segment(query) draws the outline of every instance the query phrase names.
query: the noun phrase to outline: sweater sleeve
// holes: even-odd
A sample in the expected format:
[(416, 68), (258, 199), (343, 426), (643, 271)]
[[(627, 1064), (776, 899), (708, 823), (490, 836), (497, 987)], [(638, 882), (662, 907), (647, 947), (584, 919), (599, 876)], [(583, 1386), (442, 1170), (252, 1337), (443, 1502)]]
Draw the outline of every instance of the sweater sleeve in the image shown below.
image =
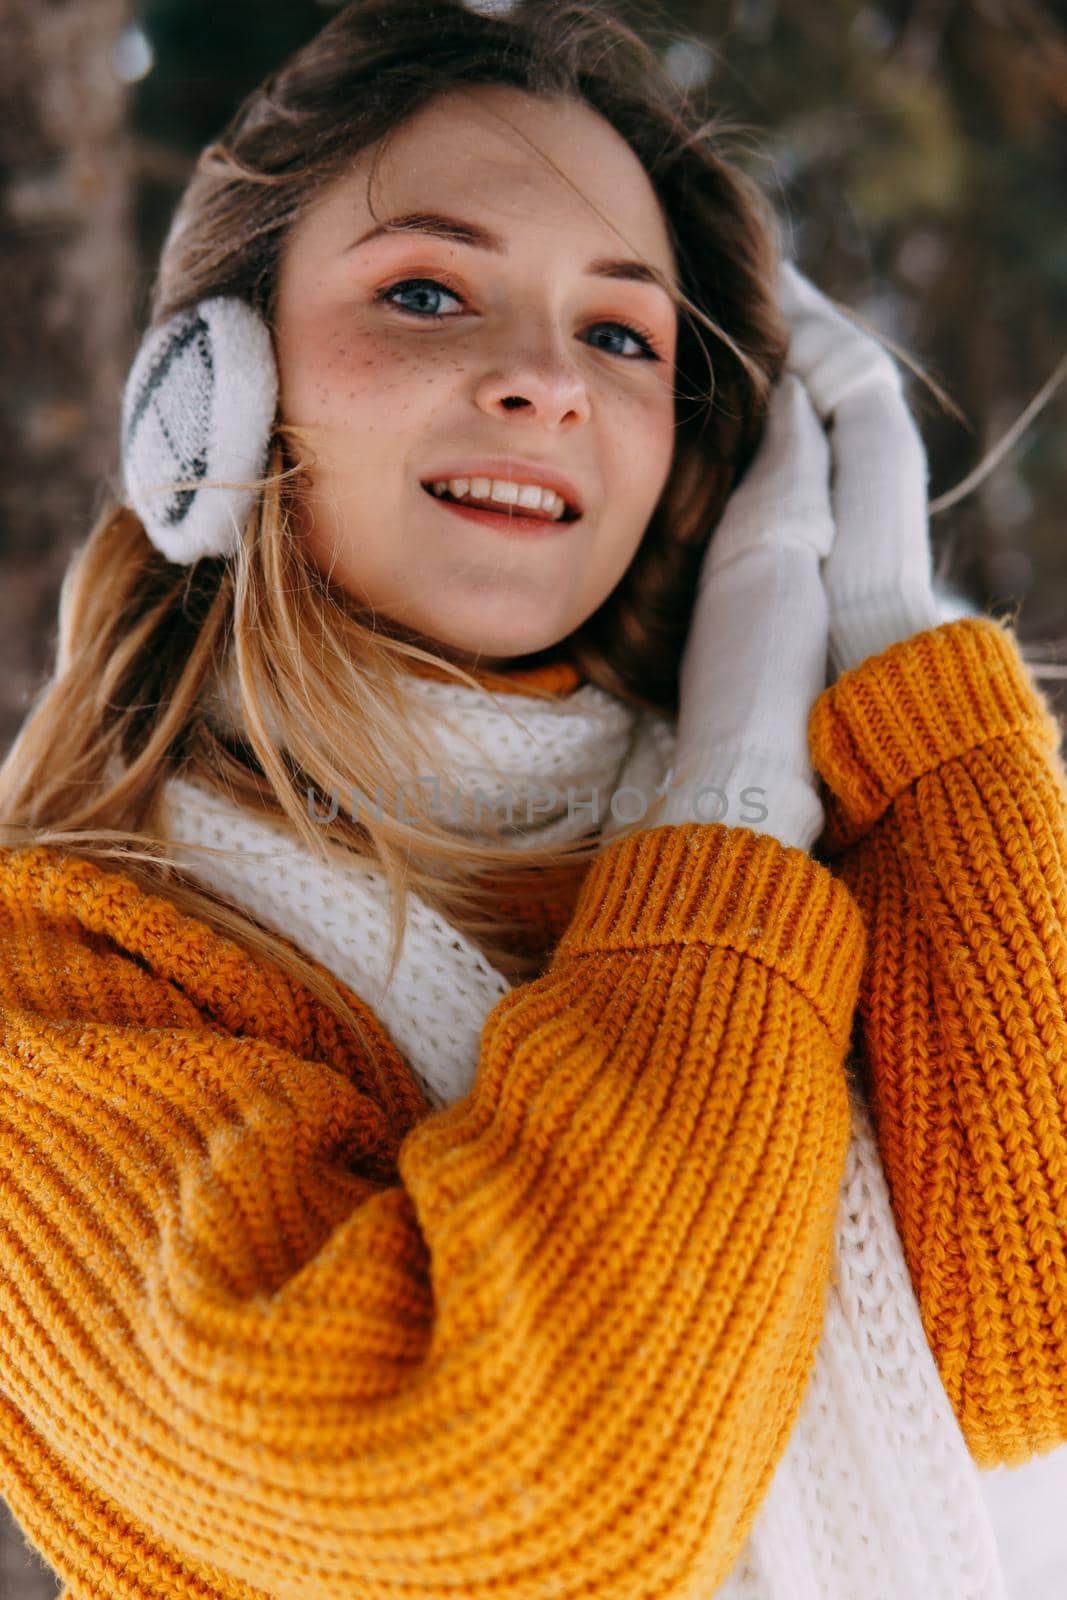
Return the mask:
[(122, 874), (39, 848), (0, 856), (0, 1492), (75, 1599), (403, 1600), (454, 1593), (468, 1600), (665, 1599), (713, 1592), (744, 1543), (800, 1405), (818, 1341), (849, 1132), (847, 1053), (865, 946), (863, 920), (843, 883), (810, 855), (744, 829), (694, 824), (653, 828), (612, 844), (589, 866), (572, 919), (543, 974), (505, 995), (487, 1017), (474, 1085), (462, 1102), (431, 1112), (383, 1028), (367, 1010), (368, 1044), (358, 1052), (311, 993)]
[(985, 617), (961, 619), (899, 642), (841, 677), (814, 705), (809, 726), (813, 762), (828, 787), (827, 826), (819, 850), (848, 885), (865, 915), (870, 953), (861, 981), (858, 1021), (872, 1111), (900, 1237), (932, 1352), (973, 1457), (981, 1466), (1018, 1462), (1067, 1441), (1067, 785), (1057, 721), (1029, 674), (1009, 626)]

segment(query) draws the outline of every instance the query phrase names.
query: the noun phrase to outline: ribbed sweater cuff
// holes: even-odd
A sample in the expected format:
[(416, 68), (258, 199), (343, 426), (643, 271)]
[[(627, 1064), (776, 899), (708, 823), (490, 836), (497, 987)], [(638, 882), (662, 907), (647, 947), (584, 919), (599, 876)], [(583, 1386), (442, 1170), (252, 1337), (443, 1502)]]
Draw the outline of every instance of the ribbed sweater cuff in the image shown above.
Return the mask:
[(790, 980), (812, 1004), (834, 1038), (846, 1037), (852, 1022), (837, 1002), (842, 993), (854, 994), (865, 955), (865, 925), (859, 908), (845, 884), (807, 853), (741, 827), (693, 823), (646, 829), (615, 843), (594, 859), (584, 880), (571, 922), (556, 948), (553, 964), (579, 955), (682, 943), (724, 947), (755, 956)]
[(1031, 679), (1010, 625), (988, 616), (954, 620), (896, 643), (847, 672), (821, 694), (810, 713), (808, 733), (811, 761), (830, 792), (823, 798), (827, 823), (819, 844), (823, 854), (833, 854), (867, 832), (898, 795), (923, 776), (985, 742), (1027, 731), (1052, 754), (1060, 747), (1060, 727), (1046, 699)]

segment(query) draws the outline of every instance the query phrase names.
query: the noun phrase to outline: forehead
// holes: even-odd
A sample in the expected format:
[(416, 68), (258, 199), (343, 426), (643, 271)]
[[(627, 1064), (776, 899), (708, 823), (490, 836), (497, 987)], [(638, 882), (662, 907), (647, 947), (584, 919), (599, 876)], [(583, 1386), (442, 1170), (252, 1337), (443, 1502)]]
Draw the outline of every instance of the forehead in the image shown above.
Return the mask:
[(538, 97), (503, 85), (471, 85), (451, 92), (418, 111), (378, 149), (366, 150), (322, 198), (325, 209), (343, 211), (358, 225), (429, 205), (463, 214), (464, 204), (492, 226), (575, 230), (577, 239), (612, 245), (615, 255), (623, 244), (672, 277), (674, 263), (666, 221), (650, 179), (636, 154), (607, 120), (589, 106), (563, 97)]

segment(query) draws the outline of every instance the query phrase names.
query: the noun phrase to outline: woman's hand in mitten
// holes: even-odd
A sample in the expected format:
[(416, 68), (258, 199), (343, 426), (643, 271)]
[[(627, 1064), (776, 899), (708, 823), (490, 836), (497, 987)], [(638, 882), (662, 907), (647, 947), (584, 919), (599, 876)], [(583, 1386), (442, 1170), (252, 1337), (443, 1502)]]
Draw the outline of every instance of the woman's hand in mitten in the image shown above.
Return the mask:
[(832, 506), (836, 533), (823, 573), (830, 609), (830, 659), (836, 674), (903, 639), (937, 625), (942, 620), (934, 594), (927, 505), (927, 461), (921, 437), (905, 401), (897, 365), (879, 343), (852, 323), (790, 263), (783, 263), (780, 275), (780, 305), (792, 333), (786, 368), (804, 381), (822, 421), (829, 426), (833, 466)]
[(823, 811), (808, 751), (807, 728), (811, 707), (827, 683), (828, 605), (819, 570), (834, 540), (828, 484), (829, 450), (825, 433), (800, 381), (787, 375), (773, 393), (760, 446), (742, 481), (729, 498), (704, 556), (694, 611), (681, 666), (675, 769), (662, 822), (722, 822), (773, 835), (784, 844), (808, 850), (823, 829)]

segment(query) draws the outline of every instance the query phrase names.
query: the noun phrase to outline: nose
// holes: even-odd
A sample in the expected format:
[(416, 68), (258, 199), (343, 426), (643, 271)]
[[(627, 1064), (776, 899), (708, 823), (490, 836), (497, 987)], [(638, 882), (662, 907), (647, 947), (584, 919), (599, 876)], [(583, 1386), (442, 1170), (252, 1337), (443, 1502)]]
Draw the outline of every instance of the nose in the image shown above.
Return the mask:
[(585, 380), (565, 351), (550, 336), (524, 343), (521, 348), (511, 346), (479, 380), (476, 391), (476, 404), (492, 417), (521, 410), (550, 428), (572, 428), (589, 418), (589, 399)]

